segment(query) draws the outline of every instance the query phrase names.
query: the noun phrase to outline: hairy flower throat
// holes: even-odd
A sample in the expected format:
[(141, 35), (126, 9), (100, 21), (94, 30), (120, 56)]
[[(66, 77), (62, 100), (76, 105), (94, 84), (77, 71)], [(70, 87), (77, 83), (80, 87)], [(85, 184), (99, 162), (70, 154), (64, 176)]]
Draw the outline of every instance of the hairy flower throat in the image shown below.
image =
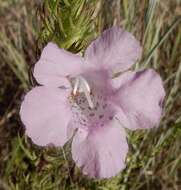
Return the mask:
[(90, 107), (91, 108), (93, 109), (94, 107), (94, 105), (90, 95), (91, 93), (90, 87), (88, 83), (84, 77), (80, 76), (76, 77), (74, 86), (73, 91), (73, 95), (76, 96), (78, 92), (80, 93), (84, 93)]

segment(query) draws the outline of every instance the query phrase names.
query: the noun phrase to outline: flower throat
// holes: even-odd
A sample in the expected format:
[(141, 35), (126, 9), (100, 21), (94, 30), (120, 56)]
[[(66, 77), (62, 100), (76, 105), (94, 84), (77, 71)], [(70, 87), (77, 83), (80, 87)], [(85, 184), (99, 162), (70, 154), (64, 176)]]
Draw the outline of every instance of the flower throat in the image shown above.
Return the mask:
[(73, 96), (77, 96), (80, 93), (84, 93), (84, 94), (91, 109), (95, 108), (94, 107), (94, 104), (91, 98), (91, 90), (89, 85), (87, 81), (84, 77), (80, 76), (76, 77), (75, 80), (73, 90)]

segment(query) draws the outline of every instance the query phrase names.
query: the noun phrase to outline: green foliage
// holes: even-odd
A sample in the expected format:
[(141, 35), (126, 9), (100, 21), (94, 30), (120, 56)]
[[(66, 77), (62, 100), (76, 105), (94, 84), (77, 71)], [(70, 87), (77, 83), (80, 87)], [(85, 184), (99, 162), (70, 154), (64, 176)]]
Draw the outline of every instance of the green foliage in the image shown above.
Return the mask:
[(92, 0), (89, 1), (85, 0), (55, 0), (53, 1), (45, 0), (42, 4), (39, 11), (43, 24), (42, 29), (40, 33), (40, 41), (45, 43), (49, 41), (53, 41), (59, 45), (62, 48), (68, 49), (74, 52), (78, 52), (84, 48), (91, 37), (93, 32), (93, 14), (95, 10), (96, 5), (98, 1)]

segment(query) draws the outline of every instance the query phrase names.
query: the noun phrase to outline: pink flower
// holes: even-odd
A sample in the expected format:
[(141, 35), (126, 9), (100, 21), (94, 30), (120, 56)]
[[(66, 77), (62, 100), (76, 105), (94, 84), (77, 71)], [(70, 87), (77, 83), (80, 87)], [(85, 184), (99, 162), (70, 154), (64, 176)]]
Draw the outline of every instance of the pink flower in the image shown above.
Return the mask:
[(72, 156), (78, 167), (82, 169), (83, 173), (91, 177), (102, 178), (108, 178), (117, 174), (125, 167), (125, 161), (128, 149), (124, 127), (131, 130), (151, 128), (155, 126), (158, 126), (162, 111), (162, 104), (165, 94), (161, 78), (155, 71), (151, 69), (143, 70), (136, 72), (131, 71), (125, 72), (116, 78), (113, 78), (113, 73), (122, 72), (130, 68), (141, 55), (141, 48), (137, 40), (129, 33), (120, 28), (114, 27), (107, 30), (87, 48), (84, 58), (79, 56), (58, 48), (55, 44), (50, 43), (45, 47), (39, 60), (36, 64), (34, 70), (34, 76), (38, 83), (42, 85), (34, 88), (27, 94), (21, 106), (20, 115), (23, 122), (26, 128), (26, 133), (36, 145), (44, 146), (51, 144), (58, 146), (63, 146), (73, 135), (72, 148)]

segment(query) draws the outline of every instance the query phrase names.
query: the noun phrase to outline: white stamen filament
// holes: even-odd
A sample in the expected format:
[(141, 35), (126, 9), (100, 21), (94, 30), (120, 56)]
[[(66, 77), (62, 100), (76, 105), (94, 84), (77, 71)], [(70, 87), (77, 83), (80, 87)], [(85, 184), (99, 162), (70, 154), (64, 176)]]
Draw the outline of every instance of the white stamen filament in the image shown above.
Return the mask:
[(91, 99), (90, 94), (88, 91), (84, 91), (86, 97), (89, 105), (92, 110), (94, 107), (94, 105)]
[(73, 95), (76, 95), (78, 91), (79, 92), (83, 92), (84, 93), (90, 107), (91, 108), (93, 109), (94, 107), (94, 105), (91, 99), (90, 92), (91, 92), (90, 87), (88, 83), (85, 78), (84, 78), (81, 76), (77, 77), (75, 80), (75, 84), (73, 90)]
[(73, 91), (73, 95), (76, 95), (77, 92), (79, 87), (80, 81), (77, 77), (75, 80), (75, 83)]

